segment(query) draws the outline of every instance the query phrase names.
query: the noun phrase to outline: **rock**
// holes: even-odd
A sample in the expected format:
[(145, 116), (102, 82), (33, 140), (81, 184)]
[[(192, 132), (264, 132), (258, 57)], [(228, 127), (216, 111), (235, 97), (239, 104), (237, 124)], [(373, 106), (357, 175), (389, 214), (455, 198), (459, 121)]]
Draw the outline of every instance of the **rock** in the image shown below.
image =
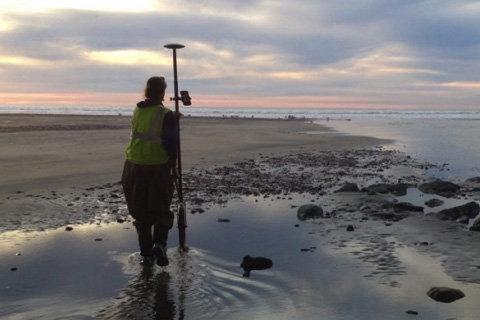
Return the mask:
[(387, 184), (375, 184), (367, 187), (363, 188), (362, 187), (362, 191), (366, 192), (371, 195), (379, 193), (384, 194), (389, 193), (388, 186)]
[(17, 267), (14, 267), (10, 268), (10, 271), (16, 271), (19, 269)]
[(370, 213), (370, 217), (374, 219), (387, 220), (394, 221), (398, 221), (402, 220), (407, 217), (408, 217), (408, 214), (406, 213), (396, 213), (398, 214), (387, 212), (376, 212), (371, 214)]
[(348, 225), (346, 229), (346, 231), (350, 232), (355, 230), (355, 229), (352, 225)]
[(417, 311), (409, 310), (405, 312), (408, 314), (414, 315), (418, 315), (418, 312)]
[(468, 178), (466, 181), (467, 183), (480, 184), (480, 177), (471, 177), (473, 178)]
[(454, 221), (456, 222), (465, 224), (469, 224), (468, 223), (470, 219), (467, 215), (464, 215), (459, 218)]
[(428, 296), (434, 300), (439, 302), (446, 303), (450, 303), (462, 298), (466, 295), (461, 291), (457, 289), (454, 289), (446, 287), (432, 287), (427, 293)]
[(123, 223), (126, 221), (122, 218), (117, 218), (116, 222), (117, 220), (117, 223)]
[(358, 192), (360, 191), (356, 183), (349, 182), (345, 182), (343, 186), (335, 192)]
[(476, 217), (480, 211), (480, 207), (476, 202), (472, 201), (463, 205), (447, 209), (441, 210), (441, 211), (437, 213), (437, 217), (442, 220), (456, 220), (463, 216), (467, 216), (470, 220)]
[(273, 264), (272, 260), (264, 257), (252, 257), (248, 255), (244, 257), (242, 262), (240, 266), (244, 269), (244, 272), (243, 277), (249, 277), (250, 275), (250, 271), (255, 270), (262, 270), (269, 269), (271, 268)]
[(480, 218), (478, 219), (477, 219), (469, 229), (471, 231), (480, 231)]
[(322, 218), (323, 216), (323, 210), (320, 206), (312, 204), (306, 204), (308, 205), (303, 205), (298, 208), (297, 213), (297, 218), (302, 221), (308, 220), (311, 219)]
[(424, 210), (424, 208), (419, 206), (416, 206), (410, 203), (405, 202), (402, 202), (394, 204), (394, 212), (398, 213), (407, 211), (408, 212), (423, 212)]
[(444, 204), (444, 201), (443, 201), (439, 199), (434, 198), (425, 202), (425, 205), (431, 208), (441, 206)]
[(230, 219), (225, 219), (219, 218), (218, 217), (217, 222), (226, 223), (230, 222)]
[(362, 188), (362, 191), (366, 192), (369, 194), (375, 194), (379, 193), (383, 194), (390, 193), (394, 194), (396, 196), (402, 196), (406, 195), (407, 191), (407, 185), (403, 183), (398, 183), (400, 184), (374, 184), (365, 188)]
[(451, 182), (440, 180), (438, 179), (433, 181), (424, 183), (419, 186), (418, 189), (424, 193), (429, 194), (435, 194), (449, 198), (456, 194), (460, 188), (460, 186)]
[(98, 242), (104, 240), (101, 238), (97, 238), (94, 240)]
[(73, 229), (73, 227), (68, 226), (64, 229), (67, 231), (72, 231)]

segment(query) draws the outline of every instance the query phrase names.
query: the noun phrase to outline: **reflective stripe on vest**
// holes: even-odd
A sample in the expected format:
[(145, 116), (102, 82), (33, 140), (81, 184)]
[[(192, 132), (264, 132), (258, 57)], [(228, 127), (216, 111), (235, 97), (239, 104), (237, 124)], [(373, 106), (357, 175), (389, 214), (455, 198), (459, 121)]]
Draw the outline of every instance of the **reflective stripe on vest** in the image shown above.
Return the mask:
[(159, 126), (164, 114), (164, 110), (159, 110), (156, 115), (152, 124), (152, 125), (151, 129), (149, 133), (133, 132), (131, 132), (131, 138), (136, 138), (153, 142), (154, 143), (162, 145), (163, 141), (161, 137), (162, 136), (156, 136)]

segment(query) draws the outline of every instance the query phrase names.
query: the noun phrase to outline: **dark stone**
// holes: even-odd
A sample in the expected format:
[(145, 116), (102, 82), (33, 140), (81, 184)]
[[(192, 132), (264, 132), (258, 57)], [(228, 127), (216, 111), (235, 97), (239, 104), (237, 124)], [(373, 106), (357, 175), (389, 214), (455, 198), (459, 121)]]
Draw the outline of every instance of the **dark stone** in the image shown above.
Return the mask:
[(272, 260), (264, 257), (252, 257), (248, 255), (244, 257), (242, 262), (240, 266), (244, 269), (244, 272), (243, 277), (249, 277), (250, 275), (250, 271), (255, 270), (262, 270), (269, 269), (273, 266)]
[(226, 219), (219, 218), (218, 217), (217, 222), (227, 223), (230, 222), (230, 219)]
[(393, 213), (374, 213), (370, 215), (370, 217), (379, 219), (384, 220), (391, 220), (395, 219), (395, 214)]
[(419, 206), (416, 206), (410, 203), (404, 202), (401, 202), (394, 204), (394, 212), (398, 213), (399, 212), (423, 212), (424, 210), (424, 208)]
[(476, 202), (472, 201), (463, 205), (447, 209), (441, 210), (441, 211), (437, 213), (437, 217), (442, 220), (456, 220), (463, 216), (467, 216), (470, 220), (476, 217), (480, 211), (480, 207)]
[(409, 310), (405, 312), (408, 314), (414, 315), (418, 315), (418, 312), (417, 311)]
[(369, 194), (375, 194), (379, 193), (384, 194), (389, 193), (388, 186), (387, 184), (375, 184), (364, 188), (362, 188), (362, 191), (366, 192)]
[(451, 182), (440, 180), (433, 180), (435, 181), (427, 182), (422, 184), (418, 187), (421, 192), (428, 194), (435, 194), (449, 198), (456, 194), (460, 188), (460, 186)]
[(363, 188), (362, 187), (362, 191), (366, 192), (369, 194), (375, 194), (379, 193), (382, 194), (391, 193), (395, 195), (396, 196), (402, 196), (406, 195), (407, 191), (407, 184), (402, 183), (396, 184), (385, 184), (379, 183), (381, 184), (374, 184), (370, 186)]
[(299, 224), (295, 224), (295, 226), (297, 229), (300, 225)]
[(355, 229), (352, 225), (348, 225), (346, 229), (346, 231), (350, 231), (349, 232), (356, 230)]
[(480, 219), (477, 219), (469, 229), (471, 231), (480, 231)]
[(10, 268), (10, 271), (16, 271), (19, 269), (17, 267), (14, 267)]
[(124, 223), (125, 220), (122, 218), (117, 218), (117, 223)]
[(370, 214), (370, 217), (374, 219), (386, 220), (393, 221), (398, 221), (402, 220), (407, 217), (408, 217), (408, 213), (400, 213), (394, 214), (396, 213), (382, 212), (376, 212), (378, 213), (374, 213)]
[(64, 229), (67, 231), (72, 231), (73, 229), (74, 228), (69, 226)]
[(444, 201), (440, 200), (441, 199), (437, 199), (433, 198), (435, 199), (431, 199), (425, 202), (425, 205), (431, 208), (441, 206), (444, 204)]
[(480, 177), (471, 177), (473, 178), (469, 178), (465, 181), (467, 182), (470, 183), (476, 183), (476, 184), (480, 183)]
[(466, 295), (461, 291), (457, 289), (454, 289), (446, 287), (432, 287), (427, 293), (428, 296), (434, 300), (439, 302), (446, 303), (450, 303), (462, 298)]
[(303, 205), (297, 209), (297, 218), (302, 221), (308, 220), (311, 219), (322, 218), (323, 216), (323, 210), (320, 206), (312, 204), (306, 204), (308, 205)]
[(466, 215), (464, 215), (454, 221), (465, 224), (468, 224), (469, 220), (470, 220), (468, 216)]
[(104, 240), (101, 238), (97, 238), (94, 240), (98, 242)]
[(335, 192), (358, 192), (360, 191), (356, 183), (349, 182), (345, 182), (343, 186)]

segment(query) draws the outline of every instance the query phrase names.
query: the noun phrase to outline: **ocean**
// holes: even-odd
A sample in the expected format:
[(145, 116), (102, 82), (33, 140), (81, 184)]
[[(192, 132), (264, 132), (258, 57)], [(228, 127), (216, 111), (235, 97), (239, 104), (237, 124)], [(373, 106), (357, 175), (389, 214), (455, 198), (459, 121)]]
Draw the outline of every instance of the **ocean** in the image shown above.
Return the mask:
[[(181, 107), (180, 111), (186, 116), (213, 117), (229, 117), (260, 118), (275, 119), (298, 118), (334, 120), (375, 119), (453, 119), (480, 120), (480, 110), (446, 110), (382, 109), (335, 109), (313, 108), (256, 108), (246, 107), (242, 108), (198, 107), (190, 106), (192, 107)], [(44, 106), (40, 105), (36, 106), (0, 106), (0, 113), (43, 114), (97, 115), (131, 115), (133, 110), (132, 106)]]
[[(387, 144), (386, 148), (396, 149), (410, 154), (417, 159), (446, 166), (441, 170), (431, 170), (428, 175), (434, 177), (449, 179), (460, 180), (475, 176), (480, 176), (480, 143), (478, 138), (480, 134), (480, 110), (460, 110), (366, 109), (335, 109), (267, 108), (213, 108), (181, 107), (181, 111), (185, 116), (208, 117), (227, 117), (250, 118), (281, 119), (295, 118), (300, 119), (308, 119), (333, 129), (335, 134), (363, 135), (395, 140), (394, 144)], [(117, 115), (128, 116), (132, 114), (133, 108), (129, 106), (69, 106), (65, 107), (53, 106), (0, 106), (0, 113), (43, 114), (94, 115)], [(326, 134), (319, 131), (318, 134)]]

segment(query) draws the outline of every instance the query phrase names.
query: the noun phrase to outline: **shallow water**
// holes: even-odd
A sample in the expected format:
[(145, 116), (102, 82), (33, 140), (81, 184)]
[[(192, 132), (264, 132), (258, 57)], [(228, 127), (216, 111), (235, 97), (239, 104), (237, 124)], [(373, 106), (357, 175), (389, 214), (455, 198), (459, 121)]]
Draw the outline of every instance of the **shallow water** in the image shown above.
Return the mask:
[[(227, 207), (214, 207), (202, 214), (189, 215), (187, 239), (191, 251), (184, 253), (177, 251), (176, 228), (171, 233), (169, 248), (170, 265), (165, 268), (144, 268), (139, 265), (135, 232), (130, 223), (77, 226), (70, 233), (62, 229), (36, 233), (6, 232), (0, 238), (3, 250), (0, 254), (0, 317), (10, 319), (88, 319), (94, 317), (106, 319), (147, 319), (151, 318), (182, 319), (405, 319), (412, 317), (404, 312), (410, 310), (418, 311), (422, 319), (476, 319), (479, 313), (480, 285), (456, 282), (443, 271), (437, 259), (406, 246), (391, 233), (385, 232), (373, 237), (357, 232), (347, 233), (343, 226), (326, 219), (313, 224), (297, 221), (296, 210), (290, 205), (303, 205), (313, 199), (299, 195), (292, 199), (262, 198), (250, 197), (230, 202)], [(450, 304), (441, 304), (430, 299), (425, 293), (433, 286), (450, 286), (462, 290), (467, 297)], [(242, 278), (241, 259), (248, 254), (254, 256), (264, 256), (273, 259), (273, 269), (252, 272), (250, 278)], [(388, 251), (387, 259), (382, 265), (357, 258), (354, 252), (369, 253), (379, 261), (384, 257), (379, 251)], [(230, 219), (229, 223), (217, 222), (217, 218)], [(18, 267), (18, 271), (10, 271), (10, 267)], [(392, 268), (386, 272), (382, 271), (383, 267)]]
[(478, 138), (480, 134), (480, 120), (452, 119), (355, 119), (351, 121), (319, 121), (321, 125), (326, 125), (342, 133), (356, 135), (373, 136), (379, 138), (396, 140), (395, 144), (384, 146), (388, 149), (396, 149), (409, 153), (416, 159), (442, 165), (449, 164), (440, 170), (432, 169), (427, 175), (441, 178), (462, 179), (480, 175), (480, 142)]

